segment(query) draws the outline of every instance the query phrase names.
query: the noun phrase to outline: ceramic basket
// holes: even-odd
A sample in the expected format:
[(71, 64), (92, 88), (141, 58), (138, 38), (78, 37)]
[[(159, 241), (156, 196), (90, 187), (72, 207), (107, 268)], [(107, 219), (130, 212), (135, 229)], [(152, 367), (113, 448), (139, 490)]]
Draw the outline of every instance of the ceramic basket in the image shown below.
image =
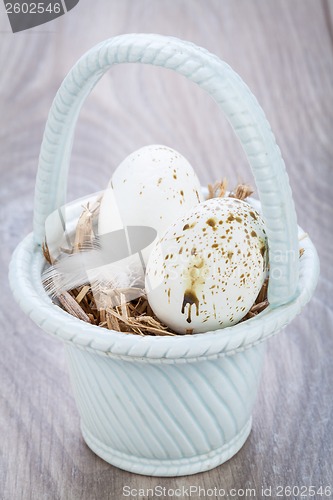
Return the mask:
[[(299, 260), (298, 228), (292, 196), (283, 160), (267, 121), (255, 98), (237, 74), (225, 63), (202, 48), (174, 38), (155, 35), (135, 34), (115, 37), (95, 46), (78, 61), (63, 82), (55, 98), (47, 122), (40, 155), (36, 187), (33, 234), (28, 235), (17, 247), (10, 266), (10, 282), (15, 297), (20, 306), (37, 325), (65, 342), (72, 383), (81, 419), (81, 430), (86, 443), (98, 455), (108, 462), (123, 469), (141, 474), (164, 476), (187, 475), (210, 469), (229, 459), (241, 448), (250, 433), (252, 408), (256, 397), (266, 340), (290, 322), (312, 296), (318, 277), (319, 265), (316, 250), (307, 236), (302, 239), (303, 255)], [(270, 262), (269, 307), (257, 316), (245, 322), (221, 330), (189, 336), (165, 337), (140, 336), (110, 331), (83, 322), (71, 316), (54, 304), (44, 291), (40, 275), (44, 264), (41, 247), (45, 234), (45, 220), (49, 214), (65, 203), (67, 177), (74, 130), (79, 111), (86, 97), (104, 73), (114, 65), (121, 63), (145, 63), (172, 69), (196, 83), (213, 97), (225, 114), (242, 144), (253, 172), (267, 229)]]

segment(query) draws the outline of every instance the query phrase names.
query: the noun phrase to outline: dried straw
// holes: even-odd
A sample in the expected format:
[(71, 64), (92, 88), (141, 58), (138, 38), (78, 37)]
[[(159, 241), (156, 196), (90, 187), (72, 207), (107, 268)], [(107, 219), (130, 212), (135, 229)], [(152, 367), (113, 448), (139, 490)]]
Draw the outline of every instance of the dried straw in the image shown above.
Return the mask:
[[(70, 314), (86, 322), (111, 330), (139, 335), (168, 336), (174, 336), (178, 335), (160, 321), (153, 312), (142, 289), (136, 294), (137, 298), (130, 300), (134, 288), (107, 290), (100, 284), (88, 283), (67, 292), (59, 293), (56, 297), (59, 305)], [(74, 253), (94, 243), (95, 236), (93, 228), (95, 219), (98, 215), (100, 200), (92, 206), (85, 206), (78, 222), (71, 252)], [(268, 281), (267, 277), (251, 309), (241, 321), (245, 321), (259, 314), (269, 305), (267, 297)], [(224, 179), (208, 185), (208, 199), (225, 196), (228, 182)], [(243, 200), (253, 193), (253, 189), (245, 184), (239, 184), (228, 196)], [(46, 242), (42, 248), (45, 259), (48, 264), (53, 264)], [(193, 329), (187, 329), (186, 334), (191, 336)], [(97, 306), (96, 297), (98, 298), (98, 304), (103, 304), (103, 308)], [(300, 258), (303, 254), (304, 249), (300, 249)]]

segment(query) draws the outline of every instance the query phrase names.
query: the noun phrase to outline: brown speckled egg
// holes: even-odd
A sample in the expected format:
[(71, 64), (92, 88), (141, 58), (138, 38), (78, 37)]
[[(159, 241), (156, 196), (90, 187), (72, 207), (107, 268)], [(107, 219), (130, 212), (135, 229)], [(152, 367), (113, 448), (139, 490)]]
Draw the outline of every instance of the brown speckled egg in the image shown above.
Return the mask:
[(190, 163), (179, 153), (173, 149), (162, 145), (149, 145), (137, 150), (124, 159), (114, 172), (108, 189), (102, 200), (99, 221), (99, 232), (104, 233), (117, 229), (118, 213), (124, 226), (138, 225), (151, 226), (161, 235), (176, 218), (184, 214), (203, 200), (199, 181)]
[(193, 333), (209, 331), (232, 325), (240, 321), (247, 313), (253, 304), (261, 288), (267, 274), (268, 252), (265, 224), (260, 216), (248, 203), (232, 198), (215, 198), (199, 204), (184, 216), (179, 218), (170, 226), (154, 248), (149, 259), (146, 272), (146, 287), (149, 304), (160, 320), (178, 333), (185, 333), (191, 329)]

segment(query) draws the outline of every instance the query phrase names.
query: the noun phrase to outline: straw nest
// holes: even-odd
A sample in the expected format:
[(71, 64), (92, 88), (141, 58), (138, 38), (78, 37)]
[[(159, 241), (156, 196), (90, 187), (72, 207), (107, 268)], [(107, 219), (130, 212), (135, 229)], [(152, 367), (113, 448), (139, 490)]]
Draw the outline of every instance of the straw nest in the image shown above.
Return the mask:
[[(54, 302), (70, 314), (81, 320), (104, 328), (129, 334), (161, 336), (175, 336), (179, 335), (162, 323), (153, 312), (149, 304), (143, 289), (104, 289), (100, 287), (96, 291), (96, 284), (86, 283), (82, 286), (66, 291), (57, 292), (53, 293)], [(69, 253), (75, 253), (91, 244), (95, 238), (94, 229), (94, 222), (98, 216), (99, 208), (99, 201), (93, 206), (85, 206), (78, 221), (72, 247)], [(241, 321), (245, 321), (255, 316), (264, 310), (268, 305), (267, 295), (268, 281), (267, 277), (251, 309)], [(226, 196), (227, 183), (225, 179), (208, 185), (208, 194), (207, 199)], [(238, 184), (235, 189), (227, 195), (241, 200), (245, 199), (253, 193), (252, 188), (245, 184)], [(42, 247), (45, 260), (50, 266), (54, 265), (45, 242)], [(134, 291), (137, 298), (129, 300)], [(188, 329), (186, 334), (192, 334), (193, 330)], [(51, 283), (43, 283), (46, 287)]]

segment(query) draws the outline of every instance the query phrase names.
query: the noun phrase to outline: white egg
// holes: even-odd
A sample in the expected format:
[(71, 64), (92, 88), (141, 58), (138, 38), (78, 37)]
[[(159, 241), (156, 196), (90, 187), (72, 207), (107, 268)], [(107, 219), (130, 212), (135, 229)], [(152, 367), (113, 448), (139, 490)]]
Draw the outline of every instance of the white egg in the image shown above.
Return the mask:
[(142, 225), (153, 227), (160, 235), (178, 217), (184, 214), (203, 200), (199, 181), (193, 169), (187, 160), (179, 153), (168, 147), (160, 145), (152, 145), (141, 148), (129, 155), (118, 167), (114, 173), (109, 187), (113, 188), (112, 192), (108, 189), (102, 200), (99, 221), (99, 230), (104, 233), (112, 230), (119, 225), (118, 212), (124, 226)]
[(197, 206), (171, 225), (155, 246), (150, 256), (146, 272), (146, 289), (150, 306), (161, 321), (178, 333), (210, 331), (237, 323), (245, 316), (253, 304), (261, 288), (267, 273), (268, 248), (264, 222), (258, 213), (247, 203), (231, 198), (214, 198)]
[(124, 228), (123, 222), (111, 183), (111, 181), (109, 181), (107, 188), (104, 192), (100, 205), (98, 223), (98, 234), (101, 235)]

